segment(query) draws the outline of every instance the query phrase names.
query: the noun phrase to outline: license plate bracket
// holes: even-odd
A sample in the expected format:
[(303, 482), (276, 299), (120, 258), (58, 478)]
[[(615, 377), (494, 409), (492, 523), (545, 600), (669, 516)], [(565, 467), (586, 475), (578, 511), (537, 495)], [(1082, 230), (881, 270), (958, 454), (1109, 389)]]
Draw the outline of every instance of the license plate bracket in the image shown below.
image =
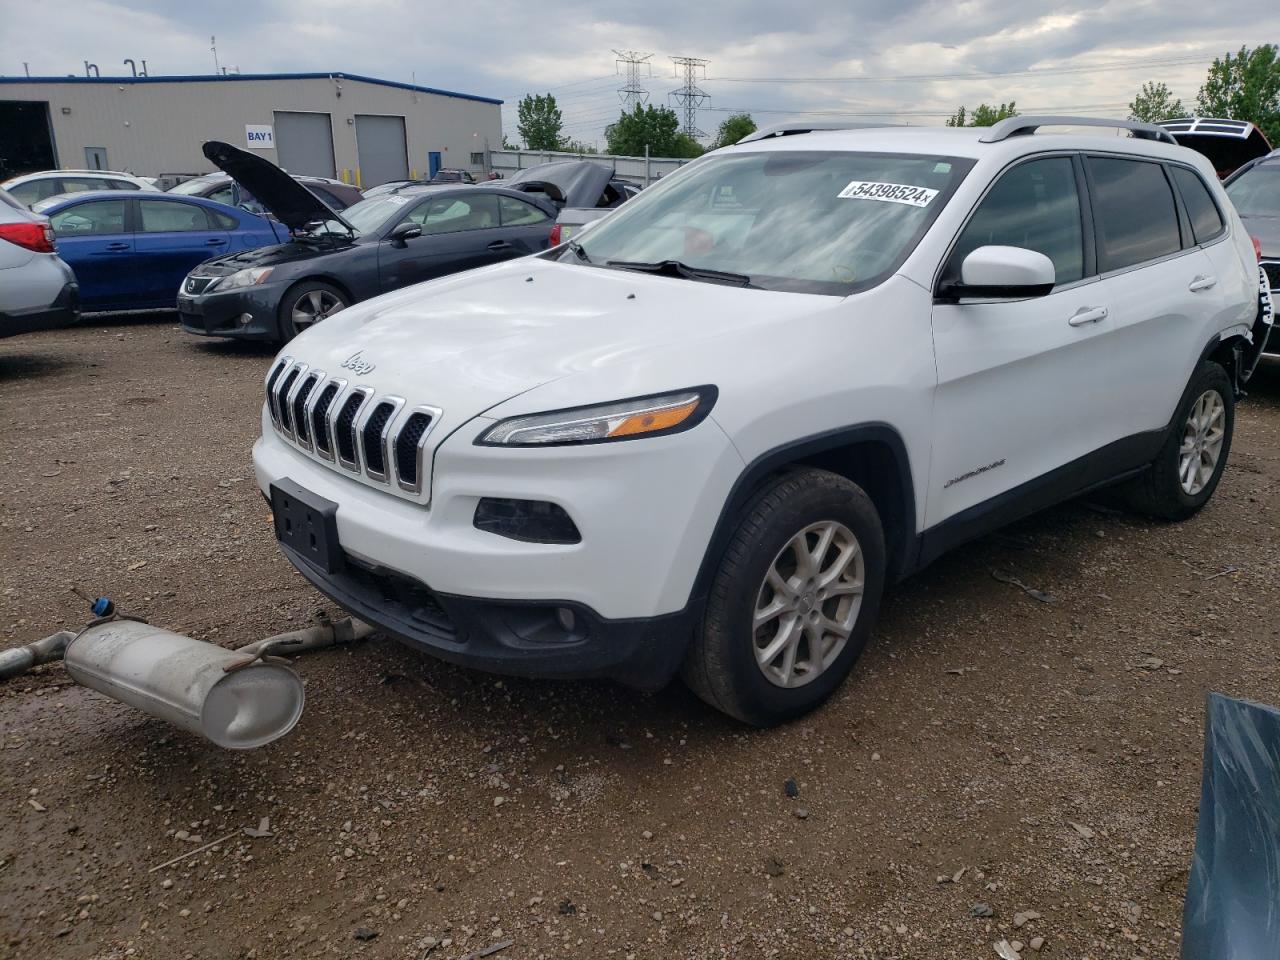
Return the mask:
[(311, 565), (328, 574), (338, 573), (343, 567), (343, 554), (339, 543), (336, 522), (338, 504), (310, 492), (288, 478), (284, 478), (269, 485), (275, 534), (279, 542)]

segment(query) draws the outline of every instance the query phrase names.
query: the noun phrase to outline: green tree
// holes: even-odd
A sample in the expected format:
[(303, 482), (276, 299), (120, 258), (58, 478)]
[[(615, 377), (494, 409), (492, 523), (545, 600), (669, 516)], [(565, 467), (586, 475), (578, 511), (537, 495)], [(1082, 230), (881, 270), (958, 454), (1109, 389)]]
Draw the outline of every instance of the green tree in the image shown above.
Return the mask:
[(736, 143), (744, 137), (756, 131), (758, 127), (749, 113), (732, 114), (720, 124), (717, 134), (709, 149), (715, 149)]
[(578, 154), (596, 154), (599, 152), (596, 147), (583, 141), (577, 140), (567, 140), (562, 145), (560, 149), (566, 152)]
[(1280, 52), (1275, 45), (1265, 44), (1252, 49), (1243, 46), (1236, 55), (1229, 54), (1215, 59), (1197, 96), (1198, 112), (1201, 116), (1247, 120), (1258, 126), (1272, 143), (1280, 142)]
[(543, 95), (527, 95), (521, 99), (517, 107), (518, 129), (520, 136), (529, 150), (559, 150), (562, 143), (563, 117), (554, 97), (550, 93)]
[(952, 127), (982, 127), (991, 126), (1000, 120), (1018, 115), (1015, 102), (1011, 101), (1006, 104), (1002, 103), (994, 106), (983, 103), (974, 109), (971, 114), (967, 112), (966, 108), (962, 105), (953, 116), (946, 121), (946, 125)]
[(1129, 105), (1129, 119), (1153, 123), (1158, 121), (1186, 116), (1186, 111), (1181, 100), (1174, 97), (1166, 84), (1162, 82), (1146, 82), (1139, 93)]
[(703, 148), (693, 138), (679, 132), (679, 119), (673, 110), (664, 106), (636, 104), (631, 112), (623, 111), (617, 121), (607, 127), (605, 133), (608, 152), (612, 154), (636, 156), (643, 155), (647, 146), (652, 157), (693, 157), (702, 154)]

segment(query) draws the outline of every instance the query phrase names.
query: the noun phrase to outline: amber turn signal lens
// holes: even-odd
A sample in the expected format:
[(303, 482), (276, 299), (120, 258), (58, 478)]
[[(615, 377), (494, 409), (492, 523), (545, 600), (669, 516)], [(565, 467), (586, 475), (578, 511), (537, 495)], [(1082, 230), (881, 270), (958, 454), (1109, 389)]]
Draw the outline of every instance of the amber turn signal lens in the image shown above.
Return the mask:
[(628, 417), (608, 432), (609, 438), (647, 433), (668, 429), (681, 423), (694, 413), (699, 404), (700, 399), (695, 399), (683, 405), (664, 410), (643, 413)]

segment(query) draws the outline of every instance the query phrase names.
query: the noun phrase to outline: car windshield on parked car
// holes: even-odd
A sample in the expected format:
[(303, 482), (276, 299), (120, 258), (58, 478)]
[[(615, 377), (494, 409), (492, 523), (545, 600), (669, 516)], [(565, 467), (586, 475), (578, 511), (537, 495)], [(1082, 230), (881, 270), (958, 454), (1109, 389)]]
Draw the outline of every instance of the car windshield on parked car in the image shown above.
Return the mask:
[(1243, 217), (1280, 217), (1280, 158), (1260, 163), (1243, 172), (1226, 186), (1227, 194)]
[(595, 265), (664, 273), (713, 282), (737, 282), (767, 289), (842, 295), (876, 284), (903, 261), (926, 231), (972, 163), (955, 157), (891, 155), (840, 151), (735, 153), (702, 161), (676, 178), (651, 189), (604, 221), (562, 258), (567, 261), (588, 260)]

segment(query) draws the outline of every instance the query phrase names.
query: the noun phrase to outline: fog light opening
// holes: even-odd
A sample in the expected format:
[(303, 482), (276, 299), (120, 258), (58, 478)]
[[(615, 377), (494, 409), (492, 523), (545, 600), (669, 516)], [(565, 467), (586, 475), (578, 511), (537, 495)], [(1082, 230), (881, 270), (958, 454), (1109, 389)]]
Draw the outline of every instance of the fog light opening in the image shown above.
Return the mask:
[(241, 314), (237, 319), (241, 326), (248, 326), (253, 320), (253, 314), (245, 312)]

